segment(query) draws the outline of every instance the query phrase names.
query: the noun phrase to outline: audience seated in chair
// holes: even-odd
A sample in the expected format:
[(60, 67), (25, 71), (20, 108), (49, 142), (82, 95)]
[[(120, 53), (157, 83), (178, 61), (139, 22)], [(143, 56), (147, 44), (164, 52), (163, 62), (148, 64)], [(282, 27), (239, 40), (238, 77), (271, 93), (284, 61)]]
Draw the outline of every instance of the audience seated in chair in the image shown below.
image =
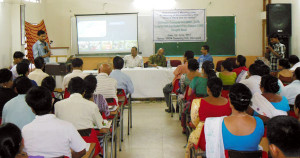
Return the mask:
[(117, 114), (117, 110), (113, 111), (109, 111), (108, 104), (104, 97), (100, 94), (94, 95), (94, 92), (97, 86), (97, 80), (95, 76), (93, 75), (89, 75), (84, 78), (85, 89), (83, 97), (86, 99), (96, 103), (98, 106), (100, 113), (105, 115), (107, 117), (111, 115), (113, 115)]
[(298, 120), (292, 117), (288, 116), (278, 116), (273, 118), (268, 122), (267, 127), (267, 136), (269, 143), (269, 151), (271, 154), (273, 158), (289, 158), (300, 157), (300, 139), (299, 135), (300, 131), (300, 124)]
[(239, 75), (242, 71), (249, 71), (249, 70), (246, 66), (246, 58), (242, 55), (238, 55), (237, 58), (236, 65), (239, 66), (231, 71), (234, 72), (235, 72), (238, 77)]
[[(29, 64), (27, 59), (23, 59), (22, 62), (18, 63), (16, 68), (18, 75), (19, 76), (23, 76), (27, 78), (28, 78), (29, 72)], [(29, 80), (31, 81), (33, 86), (37, 86), (37, 83), (33, 80)]]
[(261, 119), (257, 117), (253, 117), (247, 114), (246, 111), (250, 104), (252, 95), (250, 90), (244, 84), (237, 83), (231, 87), (229, 96), (231, 104), (232, 114), (227, 117), (223, 117), (207, 118), (204, 127), (206, 141), (206, 155), (212, 157), (217, 156), (216, 153), (220, 154), (220, 157), (224, 157), (225, 150), (231, 150), (248, 152), (255, 151), (259, 151), (259, 144), (264, 133), (264, 125)]
[(231, 86), (236, 82), (237, 74), (234, 72), (232, 72), (233, 68), (233, 65), (231, 61), (229, 60), (231, 59), (226, 59), (226, 60), (222, 62), (221, 68), (221, 72), (219, 73), (219, 77), (222, 81), (223, 83), (223, 87), (222, 96), (224, 97), (228, 97), (230, 86)]
[[(82, 157), (86, 152), (86, 143), (79, 134), (75, 127), (71, 123), (59, 119), (53, 114), (51, 114), (52, 104), (52, 99), (51, 92), (47, 88), (43, 87), (32, 87), (28, 92), (26, 96), (26, 101), (29, 106), (32, 110), (37, 116), (33, 121), (25, 126), (22, 130), (22, 134), (24, 141), (24, 151), (30, 156), (58, 157), (65, 156), (76, 158)], [(70, 115), (75, 116), (75, 115), (70, 112)], [(72, 108), (68, 109), (72, 111)]]
[(250, 65), (248, 73), (248, 77), (244, 80), (243, 80), (239, 82), (245, 85), (251, 90), (252, 94), (256, 93), (256, 92), (260, 94), (262, 93), (260, 89), (261, 76), (261, 72), (262, 70), (260, 66), (260, 65), (253, 63), (255, 64)]
[(57, 102), (61, 100), (61, 99), (56, 98), (54, 94), (54, 90), (56, 86), (56, 82), (53, 77), (49, 76), (45, 78), (42, 81), (41, 86), (47, 88), (52, 94), (53, 99), (52, 106), (52, 111), (51, 111), (54, 115), (55, 113), (54, 105), (57, 103), (55, 102)]
[(38, 58), (35, 58), (34, 62), (35, 66), (35, 70), (29, 73), (28, 78), (35, 81), (39, 87), (40, 85), (41, 87), (41, 83), (43, 79), (49, 76), (47, 73), (43, 72), (43, 70), (45, 66), (44, 58), (40, 57), (36, 57)]
[[(3, 108), (6, 103), (17, 95), (12, 88), (13, 87), (12, 72), (9, 70), (5, 68), (0, 70), (0, 121), (2, 117), (2, 114)], [(0, 123), (1, 125), (1, 120)]]
[(117, 56), (113, 58), (113, 66), (114, 70), (110, 73), (109, 77), (114, 78), (117, 82), (117, 87), (118, 89), (122, 89), (124, 90), (126, 94), (131, 94), (135, 91), (134, 90), (133, 84), (129, 76), (122, 72), (121, 69), (122, 69), (124, 65), (124, 61), (121, 57)]
[(12, 73), (13, 77), (13, 80), (17, 78), (19, 76), (16, 69), (17, 64), (21, 62), (23, 59), (25, 55), (23, 52), (17, 51), (16, 51), (13, 56), (13, 65), (11, 69), (10, 69)]
[(63, 85), (63, 89), (66, 91), (65, 94), (64, 98), (68, 98), (70, 94), (68, 94), (68, 89), (67, 91), (69, 81), (73, 78), (76, 77), (81, 77), (82, 79), (86, 77), (88, 75), (82, 72), (82, 70), (83, 63), (82, 59), (78, 58), (74, 58), (73, 60), (72, 58), (72, 69), (73, 69), (72, 73), (68, 74), (64, 77), (62, 85)]
[(229, 116), (231, 113), (230, 102), (225, 98), (221, 96), (221, 93), (223, 85), (221, 79), (217, 78), (218, 77), (213, 77), (208, 80), (207, 85), (207, 89), (208, 97), (200, 99), (194, 99), (192, 104), (191, 113), (191, 119), (193, 124), (196, 128), (191, 134), (189, 138), (188, 145), (187, 145), (185, 157), (188, 158), (190, 153), (189, 154), (189, 149), (194, 145), (200, 146), (201, 150), (205, 150), (205, 145), (206, 143), (204, 135), (205, 134), (203, 130), (204, 123), (207, 118), (212, 117)]
[[(284, 112), (288, 112), (290, 109), (289, 104), (287, 98), (276, 93), (279, 91), (278, 79), (275, 77), (270, 75), (266, 75), (261, 78), (260, 87), (262, 91), (262, 96), (264, 97), (260, 99), (260, 101), (267, 100), (266, 105), (262, 105), (264, 104), (263, 102), (259, 103), (255, 101), (257, 100), (252, 100), (254, 105), (258, 105), (258, 104), (262, 107), (267, 107), (267, 104), (271, 104), (273, 107), (271, 108), (276, 108), (272, 111), (276, 111), (278, 110)], [(259, 117), (266, 123), (271, 117), (267, 115), (262, 115), (262, 113), (267, 113), (267, 111), (262, 111), (265, 109), (261, 108), (254, 108), (254, 112), (253, 115)], [(252, 112), (253, 105), (252, 108), (249, 108), (248, 111), (249, 114), (252, 114), (253, 110)], [(257, 94), (254, 94), (254, 96), (257, 96)], [(272, 109), (267, 109), (270, 110)]]
[(280, 70), (277, 75), (278, 78), (286, 85), (287, 85), (292, 82), (293, 78), (293, 73), (290, 69), (290, 65), (287, 59), (280, 59), (279, 61), (279, 65), (278, 69)]
[(99, 69), (99, 73), (96, 77), (97, 81), (97, 87), (94, 94), (99, 94), (103, 95), (104, 98), (114, 98), (118, 103), (117, 92), (117, 80), (109, 76), (112, 70), (110, 65), (108, 64), (101, 64)]
[[(171, 112), (171, 111), (170, 107), (172, 106), (173, 110), (174, 109), (173, 105), (170, 106), (168, 105), (170, 104), (169, 101), (170, 94), (174, 91), (173, 90), (176, 92), (179, 87), (179, 83), (178, 81), (181, 77), (183, 74), (187, 74), (189, 72), (188, 65), (188, 60), (193, 59), (194, 59), (194, 52), (192, 51), (185, 51), (184, 56), (184, 64), (177, 67), (174, 72), (173, 71), (174, 77), (172, 83), (168, 83), (163, 89), (163, 91), (167, 107), (169, 107), (169, 108), (164, 110), (167, 112)], [(176, 106), (176, 112), (178, 111), (179, 113), (179, 107)], [(178, 85), (175, 85), (176, 84)]]
[(285, 96), (288, 100), (289, 104), (293, 105), (295, 101), (296, 96), (299, 94), (300, 94), (300, 67), (296, 68), (293, 75), (293, 79), (294, 81), (288, 85), (281, 89), (283, 90), (281, 92), (280, 95)]
[(6, 103), (3, 109), (2, 116), (2, 123), (6, 123), (8, 122), (12, 123), (16, 125), (21, 129), (26, 125), (34, 120), (35, 116), (35, 115), (25, 101), (25, 96), (28, 90), (32, 87), (32, 83), (31, 82), (27, 77), (21, 76), (17, 78), (16, 78), (14, 82), (15, 91), (19, 94)]
[(290, 70), (293, 71), (298, 67), (300, 67), (300, 63), (299, 58), (295, 55), (291, 55), (288, 60), (291, 65), (291, 66)]
[(22, 138), (21, 130), (15, 125), (11, 123), (5, 123), (7, 124), (2, 124), (0, 127), (0, 150), (1, 148), (0, 157), (3, 158), (25, 158), (29, 157), (25, 154), (27, 153), (22, 152), (24, 145)]
[(104, 133), (108, 131), (108, 129), (104, 128), (103, 123), (103, 119), (96, 104), (93, 102), (84, 98), (83, 97), (85, 85), (84, 86), (84, 81), (82, 78), (78, 77), (73, 77), (70, 81), (68, 85), (68, 89), (70, 93), (71, 94), (69, 98), (60, 101), (55, 104), (55, 114), (57, 118), (67, 121), (73, 124), (77, 130), (87, 129), (94, 128), (95, 124), (99, 130), (100, 128), (100, 133)]

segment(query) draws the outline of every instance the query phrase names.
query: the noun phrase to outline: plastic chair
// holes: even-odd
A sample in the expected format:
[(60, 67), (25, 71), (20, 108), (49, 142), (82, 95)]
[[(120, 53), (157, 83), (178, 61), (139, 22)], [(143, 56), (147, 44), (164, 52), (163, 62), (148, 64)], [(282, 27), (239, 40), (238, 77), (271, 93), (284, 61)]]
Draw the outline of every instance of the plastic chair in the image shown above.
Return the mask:
[[(132, 127), (132, 108), (130, 100), (130, 94), (129, 96), (129, 100), (126, 95), (125, 90), (121, 89), (117, 89), (117, 96), (119, 101), (120, 109), (120, 119), (119, 119), (121, 126), (120, 132), (119, 147), (119, 151), (123, 150), (122, 149), (121, 146), (121, 142), (123, 142), (123, 137), (124, 125), (123, 121), (124, 113), (124, 109), (128, 109), (128, 135), (130, 134), (130, 130), (129, 127), (131, 123), (131, 129)], [(125, 107), (126, 106), (128, 107)]]
[[(268, 158), (268, 153), (264, 151), (258, 150), (260, 151), (243, 151), (229, 150), (225, 150), (225, 157), (228, 158)], [(197, 156), (201, 156), (202, 158), (206, 158), (206, 153), (202, 151), (198, 152), (200, 150), (194, 147), (196, 146), (192, 146), (190, 150), (190, 158), (197, 158)]]
[(98, 140), (96, 131), (93, 129), (85, 129), (81, 130), (78, 130), (79, 133), (85, 141), (87, 143), (96, 143), (95, 150), (93, 157), (96, 157), (100, 152), (103, 156), (103, 149), (102, 149)]
[[(106, 137), (107, 140), (107, 137), (111, 138), (111, 158), (113, 158), (113, 149), (115, 153), (115, 158), (117, 157), (117, 136), (116, 127), (116, 123), (119, 113), (115, 114), (117, 115), (111, 115), (108, 117), (107, 118), (108, 120), (112, 120), (111, 134)], [(105, 98), (109, 106), (110, 105), (114, 105), (118, 106), (118, 105), (117, 101), (113, 98)], [(105, 150), (107, 150), (107, 147), (105, 147)], [(104, 144), (107, 145), (107, 143)], [(108, 152), (103, 152), (106, 153)], [(105, 141), (107, 141), (106, 139)]]
[(172, 67), (176, 67), (182, 64), (180, 60), (170, 60), (170, 63)]
[(68, 92), (67, 87), (64, 92), (64, 99), (69, 98), (70, 97), (70, 93)]

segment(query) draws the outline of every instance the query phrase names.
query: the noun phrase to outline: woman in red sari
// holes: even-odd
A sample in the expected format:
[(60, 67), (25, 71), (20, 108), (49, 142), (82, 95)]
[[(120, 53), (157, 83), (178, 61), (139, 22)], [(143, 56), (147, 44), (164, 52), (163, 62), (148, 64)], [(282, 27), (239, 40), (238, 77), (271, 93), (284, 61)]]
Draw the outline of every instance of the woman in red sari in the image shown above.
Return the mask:
[(205, 150), (205, 135), (203, 129), (204, 122), (206, 118), (211, 117), (229, 116), (231, 113), (230, 102), (225, 98), (221, 96), (222, 86), (223, 88), (222, 80), (216, 77), (208, 80), (207, 85), (207, 89), (208, 97), (201, 99), (194, 99), (192, 104), (191, 115), (191, 119), (196, 128), (191, 134), (189, 138), (188, 145), (187, 145), (185, 157), (187, 158), (190, 155), (189, 150), (194, 144), (200, 146), (201, 150)]

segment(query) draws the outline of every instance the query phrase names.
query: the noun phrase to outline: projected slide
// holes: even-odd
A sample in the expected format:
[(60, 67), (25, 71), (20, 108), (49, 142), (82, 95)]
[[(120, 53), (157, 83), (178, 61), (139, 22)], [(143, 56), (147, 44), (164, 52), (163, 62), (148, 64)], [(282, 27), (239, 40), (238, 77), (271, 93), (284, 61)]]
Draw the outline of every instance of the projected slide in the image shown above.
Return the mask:
[(77, 23), (77, 27), (78, 45), (79, 54), (86, 54), (109, 53), (127, 53), (131, 51), (131, 47), (137, 46), (137, 14), (114, 14), (110, 15), (92, 15), (76, 16)]

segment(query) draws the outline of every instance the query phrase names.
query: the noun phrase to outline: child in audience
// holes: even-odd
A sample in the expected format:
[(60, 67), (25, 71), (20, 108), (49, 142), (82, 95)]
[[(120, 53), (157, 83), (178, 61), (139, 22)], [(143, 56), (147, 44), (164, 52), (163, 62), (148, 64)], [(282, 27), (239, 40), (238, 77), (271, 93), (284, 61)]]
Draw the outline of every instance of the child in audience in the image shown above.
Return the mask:
[(2, 124), (0, 127), (0, 157), (3, 158), (25, 158), (29, 157), (24, 153), (21, 153), (23, 149), (24, 145), (22, 139), (21, 130), (15, 125), (11, 123), (5, 123), (7, 124)]
[(300, 135), (299, 137), (300, 129), (300, 123), (295, 118), (288, 116), (278, 116), (273, 118), (268, 122), (267, 127), (267, 136), (269, 143), (269, 153), (270, 151), (272, 157), (275, 158), (291, 158), (300, 157)]
[(28, 92), (26, 96), (26, 101), (31, 108), (33, 112), (37, 115), (36, 118), (22, 129), (22, 135), (24, 139), (24, 151), (30, 156), (58, 157), (65, 156), (76, 158), (82, 157), (86, 152), (86, 144), (75, 128), (71, 123), (56, 118), (54, 114), (51, 114), (52, 103), (52, 99), (51, 92), (47, 88), (43, 87), (32, 87)]

